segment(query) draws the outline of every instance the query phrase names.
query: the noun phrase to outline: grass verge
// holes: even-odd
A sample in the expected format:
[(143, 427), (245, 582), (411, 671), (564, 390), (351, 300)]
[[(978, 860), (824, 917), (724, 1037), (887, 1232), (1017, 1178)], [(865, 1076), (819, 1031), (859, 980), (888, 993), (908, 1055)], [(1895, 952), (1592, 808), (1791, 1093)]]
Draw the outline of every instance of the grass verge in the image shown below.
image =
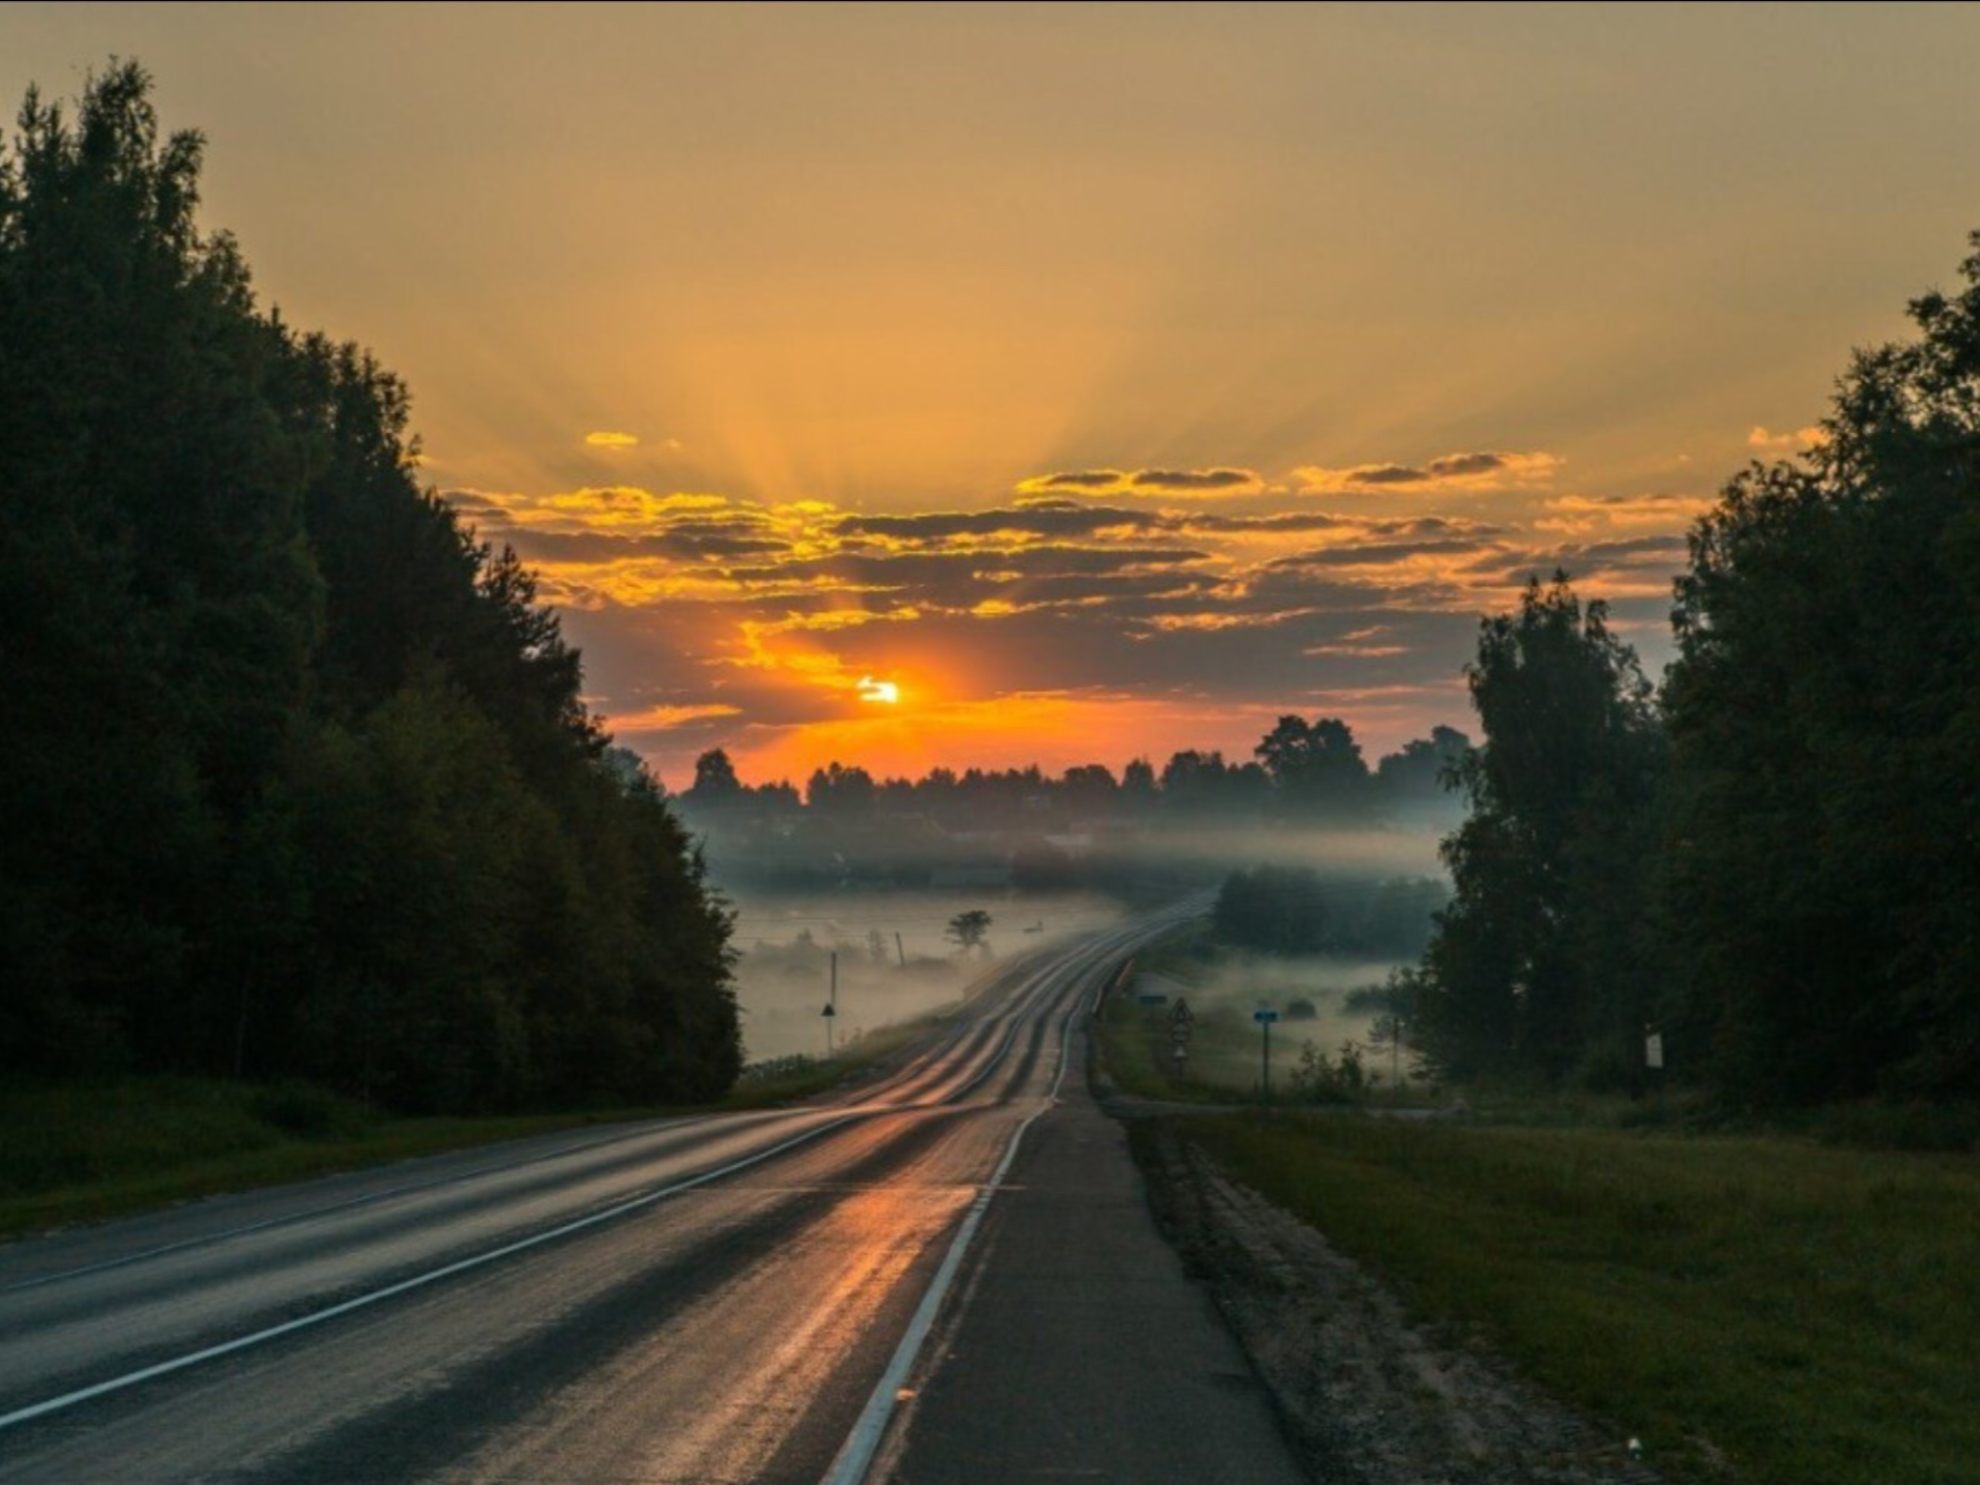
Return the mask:
[(1644, 1440), (1651, 1460), (1670, 1478), (1777, 1485), (1951, 1485), (1972, 1480), (1980, 1449), (1980, 1342), (1980, 1170), (1972, 1158), (1850, 1151), (1768, 1138), (1668, 1138), (1611, 1130), (1510, 1129), (1279, 1115), (1178, 1120), (1183, 1136), (1205, 1143), (1237, 1177), (1321, 1230), (1343, 1250), (1397, 1286), (1418, 1313), (1480, 1337), (1550, 1391)]
[[(469, 1118), (393, 1118), (305, 1084), (261, 1086), (185, 1078), (128, 1078), (94, 1084), (0, 1087), (0, 1238), (115, 1217), (204, 1196), (284, 1183), (570, 1128), (694, 1112), (680, 1108), (596, 1110)], [(797, 1059), (767, 1076), (745, 1079), (719, 1108), (768, 1108), (826, 1092), (923, 1038), (938, 1017), (871, 1032), (830, 1060)]]

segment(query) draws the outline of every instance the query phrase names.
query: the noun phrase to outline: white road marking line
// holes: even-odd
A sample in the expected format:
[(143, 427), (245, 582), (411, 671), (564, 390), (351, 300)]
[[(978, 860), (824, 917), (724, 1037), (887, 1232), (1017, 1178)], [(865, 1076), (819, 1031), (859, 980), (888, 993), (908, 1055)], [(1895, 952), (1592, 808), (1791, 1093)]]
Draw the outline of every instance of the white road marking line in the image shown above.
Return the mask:
[[(548, 1161), (589, 1152), (654, 1133), (691, 1126), (723, 1116), (706, 1115), (663, 1121), (647, 1128), (610, 1134), (517, 1161), (493, 1161), (428, 1181), (417, 1181), (314, 1208), (193, 1237), (77, 1267), (61, 1270), (0, 1286), (0, 1295), (43, 1286), (70, 1278), (91, 1275), (192, 1248), (211, 1245), (274, 1228), (386, 1201), (398, 1196), (436, 1190), (496, 1172), (520, 1170)], [(754, 1113), (737, 1117), (755, 1118)]]
[[(847, 1125), (890, 1112), (903, 1112), (898, 1105), (852, 1111), (747, 1157), (539, 1233), (411, 1277), (309, 1314), (1, 1414), (1, 1431), (109, 1394), (283, 1337), (615, 1219), (758, 1164)], [(1020, 1123), (990, 1181), (982, 1186), (882, 1380), (828, 1476), (826, 1485), (855, 1485), (867, 1467), (894, 1406), (894, 1392), (913, 1363), (993, 1194), (1000, 1188), (1029, 1126), (1056, 1102), (1065, 1076), (1074, 1004), (1061, 1023), (1058, 1065), (1049, 1100)], [(1124, 936), (1110, 934), (1104, 942), (1086, 944), (1055, 972), (1042, 976), (1038, 991), (1019, 1002), (1023, 1007), (1044, 999), (1123, 945)], [(1007, 1056), (1019, 1024), (1013, 1014), (1002, 1042), (980, 1070), (940, 1102), (951, 1102), (977, 1087)], [(853, 1448), (870, 1429), (863, 1456)]]
[(1062, 1021), (1057, 1072), (1047, 1100), (1019, 1124), (990, 1180), (981, 1187), (888, 1364), (847, 1439), (823, 1479), (822, 1485), (861, 1485), (900, 1399), (901, 1391), (996, 1191), (1002, 1187), (1025, 1133), (1038, 1118), (1056, 1105), (1067, 1067), (1071, 1024), (1077, 1009), (1076, 1003)]
[(0, 1415), (1, 1430), (138, 1384), (311, 1327), (371, 1305), (625, 1215), (759, 1163), (866, 1116), (848, 1114), (753, 1155), (566, 1224), (426, 1272), (313, 1313)]
[[(845, 1115), (743, 1159), (535, 1235), (413, 1277), (316, 1312), (0, 1415), (0, 1430), (299, 1331), (362, 1308), (616, 1218), (749, 1167), (851, 1123), (887, 1114), (941, 1106), (937, 1104), (885, 1105), (849, 1111)], [(1014, 1020), (993, 1054), (975, 1075), (941, 1102), (952, 1102), (981, 1083), (1007, 1056), (1018, 1025)], [(1016, 1149), (1015, 1140), (997, 1173), (1000, 1179)], [(1059, 1075), (1063, 1076), (1064, 1044)]]

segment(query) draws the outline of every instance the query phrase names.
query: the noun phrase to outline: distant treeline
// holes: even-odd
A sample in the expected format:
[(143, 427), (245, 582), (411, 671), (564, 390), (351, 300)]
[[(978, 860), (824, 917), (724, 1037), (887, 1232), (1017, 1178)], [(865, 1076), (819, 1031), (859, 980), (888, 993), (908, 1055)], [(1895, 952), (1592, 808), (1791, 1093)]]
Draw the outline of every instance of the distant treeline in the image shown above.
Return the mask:
[(655, 783), (607, 738), (579, 699), (580, 663), (512, 552), (490, 552), (417, 482), (404, 388), (361, 350), (296, 330), (257, 308), (235, 243), (195, 224), (201, 140), (159, 133), (141, 69), (121, 64), (91, 81), (73, 119), (31, 94), (0, 162), (0, 801), (0, 1072), (59, 1077), (131, 1069), (315, 1078), (405, 1110), (478, 1109), (550, 1100), (707, 1098), (731, 1084), (741, 1056), (724, 915)]
[[(1171, 830), (1189, 832), (1207, 847), (1217, 831), (1248, 832), (1263, 828), (1354, 830), (1408, 824), (1450, 824), (1460, 813), (1448, 782), (1470, 746), (1464, 734), (1442, 726), (1369, 767), (1346, 721), (1282, 716), (1245, 761), (1227, 761), (1220, 751), (1178, 750), (1159, 771), (1146, 757), (1129, 761), (1118, 776), (1101, 762), (1074, 766), (1055, 776), (1035, 766), (998, 770), (934, 768), (922, 778), (875, 778), (863, 767), (834, 762), (813, 772), (802, 794), (789, 781), (744, 785), (724, 749), (709, 750), (697, 760), (693, 784), (678, 798), (688, 823), (707, 833), (727, 879), (882, 878), (904, 884), (988, 861), (1005, 864), (1016, 886), (1119, 885), (1181, 861), (1171, 842), (1138, 849), (1137, 836)], [(1187, 870), (1199, 876), (1216, 850), (1192, 848)], [(1236, 859), (1249, 855), (1232, 840)]]
[(947, 828), (994, 828), (1024, 816), (1049, 817), (1055, 826), (1122, 818), (1192, 824), (1208, 817), (1268, 817), (1290, 824), (1322, 823), (1342, 827), (1388, 822), (1398, 814), (1439, 806), (1445, 796), (1445, 774), (1470, 748), (1465, 734), (1440, 726), (1369, 768), (1350, 725), (1341, 719), (1286, 716), (1258, 743), (1250, 760), (1227, 761), (1220, 750), (1174, 752), (1159, 772), (1147, 757), (1129, 760), (1118, 777), (1103, 763), (1080, 764), (1053, 776), (1034, 766), (1001, 770), (935, 768), (919, 779), (873, 777), (864, 767), (833, 762), (812, 772), (802, 794), (789, 780), (746, 786), (723, 748), (703, 753), (697, 761), (693, 784), (680, 796), (683, 806), (698, 817), (737, 819), (886, 812), (925, 815)]
[(1263, 864), (1233, 871), (1221, 882), (1209, 917), (1214, 938), (1231, 947), (1284, 956), (1328, 953), (1411, 958), (1423, 952), (1437, 914), (1451, 899), (1445, 883), (1432, 879), (1342, 880), (1338, 867), (1332, 880), (1311, 866)]
[(1485, 741), (1461, 766), (1472, 813), (1443, 849), (1457, 891), (1420, 966), (1403, 978), (1416, 1006), (1416, 1035), (1448, 1073), (1642, 1086), (1647, 1032), (1659, 1032), (1668, 1076), (1703, 1081), (1736, 1105), (1796, 1104), (1867, 1096), (1928, 1099), (1980, 1096), (1980, 305), (1980, 250), (1958, 295), (1929, 294), (1909, 306), (1919, 338), (1856, 354), (1811, 454), (1740, 474), (1690, 534), (1690, 565), (1675, 587), (1677, 658), (1660, 692), (1649, 685), (1597, 602), (1581, 603), (1564, 576), (1530, 586), (1516, 612), (1486, 620), (1468, 677)]

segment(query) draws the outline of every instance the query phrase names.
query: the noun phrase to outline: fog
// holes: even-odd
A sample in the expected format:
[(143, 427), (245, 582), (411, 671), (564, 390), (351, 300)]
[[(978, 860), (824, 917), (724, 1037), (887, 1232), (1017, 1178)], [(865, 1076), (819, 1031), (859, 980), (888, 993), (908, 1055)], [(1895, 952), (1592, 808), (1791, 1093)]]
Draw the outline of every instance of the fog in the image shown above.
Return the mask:
[[(1195, 825), (1038, 837), (1036, 827), (940, 837), (939, 867), (929, 867), (929, 824), (913, 819), (896, 831), (884, 815), (864, 817), (858, 832), (826, 819), (812, 822), (803, 838), (712, 836), (709, 850), (712, 879), (735, 909), (736, 984), (748, 1061), (826, 1053), (833, 954), (837, 954), (837, 1012), (828, 1025), (833, 1046), (955, 1003), (990, 969), (1017, 955), (1111, 923), (1129, 912), (1217, 886), (1232, 869), (1267, 864), (1313, 868), (1327, 884), (1330, 921), (1356, 942), (1386, 885), (1444, 878), (1433, 829), (1305, 830), (1210, 818)], [(1410, 946), (1367, 938), (1366, 953), (1296, 961), (1252, 959), (1193, 993), (1249, 1009), (1263, 999), (1281, 1007), (1296, 997), (1313, 1002), (1319, 1018), (1289, 1022), (1285, 1030), (1336, 1052), (1344, 1039), (1366, 1043), (1372, 1017), (1339, 1009), (1341, 991), (1382, 981)], [(974, 909), (990, 913), (989, 955), (962, 955), (944, 933), (952, 918)], [(1051, 856), (1040, 865), (1038, 841), (1051, 841)]]
[[(894, 891), (855, 888), (799, 893), (730, 894), (737, 916), (733, 941), (741, 956), (735, 972), (748, 1061), (826, 1052), (832, 952), (837, 953), (837, 1015), (829, 1020), (835, 1047), (871, 1032), (957, 1003), (977, 980), (1011, 958), (1117, 921), (1124, 909), (1115, 900), (1090, 892), (1042, 893), (992, 887), (981, 890), (954, 889)], [(974, 910), (989, 912), (988, 954), (960, 955), (944, 930), (956, 915)]]
[[(1304, 958), (1239, 957), (1226, 962), (1187, 991), (1193, 1008), (1201, 1011), (1222, 1006), (1236, 1007), (1248, 1018), (1253, 1010), (1264, 1005), (1281, 1011), (1282, 1020), (1277, 1029), (1292, 1041), (1313, 1040), (1332, 1056), (1343, 1041), (1352, 1040), (1366, 1047), (1378, 1011), (1349, 1012), (1342, 1003), (1349, 990), (1382, 984), (1398, 960), (1323, 955)], [(1300, 1000), (1311, 1004), (1316, 1014), (1310, 1020), (1291, 1008)]]
[(1443, 879), (1447, 874), (1438, 856), (1439, 834), (1430, 830), (1376, 829), (1363, 830), (1260, 828), (1237, 825), (1180, 831), (1171, 829), (1148, 839), (1143, 849), (1158, 849), (1172, 866), (1201, 872), (1210, 885), (1230, 871), (1262, 865), (1311, 867), (1326, 878), (1383, 879), (1429, 877)]

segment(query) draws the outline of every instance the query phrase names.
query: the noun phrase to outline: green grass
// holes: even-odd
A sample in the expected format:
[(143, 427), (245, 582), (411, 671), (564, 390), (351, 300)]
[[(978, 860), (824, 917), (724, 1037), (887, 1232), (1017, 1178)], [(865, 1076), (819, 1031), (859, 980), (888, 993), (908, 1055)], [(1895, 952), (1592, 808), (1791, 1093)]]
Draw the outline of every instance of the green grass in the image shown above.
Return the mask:
[[(474, 1118), (394, 1118), (304, 1084), (251, 1085), (187, 1078), (132, 1078), (87, 1084), (0, 1087), (0, 1239), (155, 1208), (203, 1196), (278, 1184), (569, 1128), (690, 1112), (679, 1108), (598, 1110)], [(940, 1017), (869, 1032), (830, 1060), (804, 1060), (767, 1077), (745, 1079), (719, 1108), (769, 1108), (829, 1091), (914, 1044)]]
[(840, 1047), (829, 1060), (802, 1056), (783, 1059), (763, 1076), (747, 1073), (721, 1106), (730, 1109), (753, 1109), (780, 1105), (831, 1091), (859, 1077), (896, 1054), (910, 1049), (954, 1015), (953, 1007), (914, 1020), (886, 1026), (865, 1033), (849, 1045)]
[[(1258, 1028), (1227, 1007), (1198, 1013), (1189, 1043), (1187, 1074), (1179, 1078), (1174, 1074), (1167, 1006), (1144, 1006), (1122, 995), (1109, 996), (1101, 1016), (1100, 1040), (1109, 1073), (1122, 1090), (1142, 1097), (1219, 1104), (1257, 1096), (1260, 1068)], [(1275, 1082), (1281, 1085), (1291, 1067), (1282, 1036), (1275, 1050)]]
[(0, 1238), (116, 1216), (217, 1193), (275, 1184), (595, 1122), (615, 1116), (575, 1113), (478, 1118), (391, 1119), (306, 1085), (264, 1087), (194, 1079), (134, 1078), (89, 1085), (0, 1088)]
[(1418, 1312), (1484, 1338), (1544, 1387), (1645, 1442), (1651, 1462), (1675, 1478), (1804, 1485), (1966, 1485), (1980, 1460), (1980, 1167), (1972, 1158), (1850, 1151), (1770, 1138), (1677, 1138), (1611, 1130), (1510, 1129), (1279, 1115), (1178, 1120), (1180, 1132), (1209, 1146), (1239, 1177), (1327, 1234), (1340, 1247), (1395, 1283)]
[[(1143, 1098), (1210, 1104), (1259, 1101), (1264, 1053), (1260, 1028), (1244, 1009), (1227, 1005), (1206, 1007), (1196, 1013), (1184, 1077), (1174, 1073), (1169, 1025), (1170, 1005), (1144, 1006), (1122, 995), (1109, 995), (1101, 1015), (1097, 1042), (1107, 1072), (1122, 1091)], [(1317, 1097), (1302, 1093), (1296, 1081), (1303, 1049), (1310, 1040), (1328, 1058), (1339, 1058), (1340, 1047), (1321, 1045), (1312, 1035), (1314, 1023), (1285, 1019), (1273, 1025), (1270, 1050), (1271, 1084), (1274, 1103), (1359, 1101), (1373, 1106), (1419, 1106), (1427, 1096), (1415, 1087), (1394, 1094), (1385, 1083), (1369, 1085), (1350, 1100), (1334, 1091)], [(1367, 1068), (1386, 1079), (1387, 1065), (1380, 1050), (1363, 1049)]]

